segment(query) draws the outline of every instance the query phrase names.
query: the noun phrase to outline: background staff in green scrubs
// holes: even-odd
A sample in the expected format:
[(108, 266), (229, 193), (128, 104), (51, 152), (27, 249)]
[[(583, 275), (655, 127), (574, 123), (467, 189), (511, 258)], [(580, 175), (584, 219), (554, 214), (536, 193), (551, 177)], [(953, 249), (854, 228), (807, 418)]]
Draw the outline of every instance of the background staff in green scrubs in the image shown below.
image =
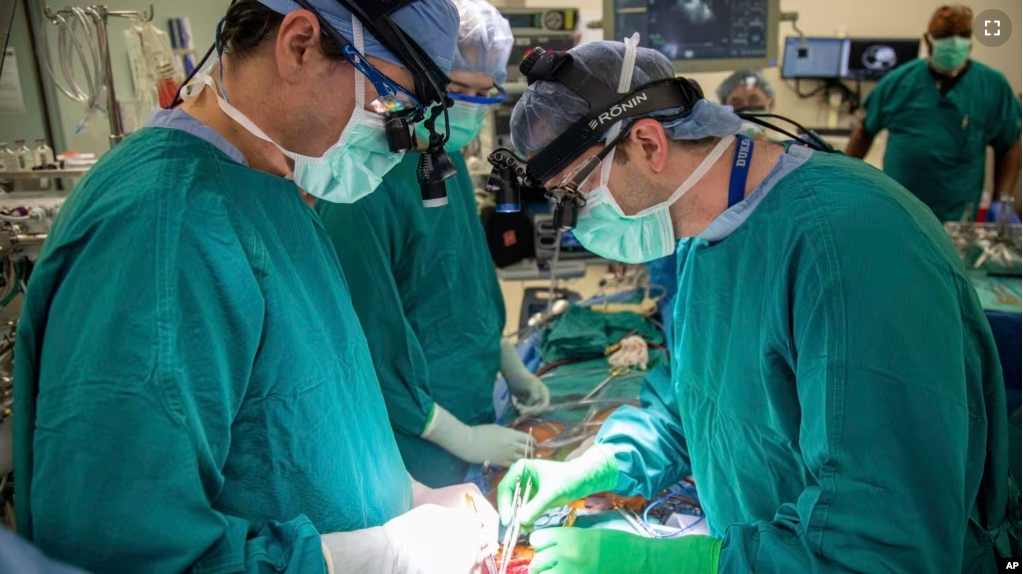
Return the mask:
[[(481, 130), (488, 108), (506, 98), (496, 87), (503, 83), (513, 38), (509, 24), (495, 8), (482, 0), (457, 0), (460, 20), (458, 47), (452, 67), (449, 90), (456, 105), (450, 109), (450, 135), (446, 147), (458, 173), (447, 181), (449, 205), (431, 208), (422, 207), (416, 173), (419, 156), (410, 154), (386, 176), (376, 194), (349, 205), (320, 201), (318, 209), (325, 228), (334, 243), (351, 290), (353, 302), (366, 333), (394, 431), (406, 467), (416, 480), (435, 488), (473, 480), (483, 461), (506, 467), (522, 456), (530, 437), (524, 433), (496, 425), (493, 396), (496, 376), (500, 369), (521, 409), (546, 407), (550, 395), (543, 383), (526, 370), (511, 344), (500, 339), (505, 320), (502, 295), (477, 212), (473, 186), (460, 150), (474, 139)], [(427, 134), (416, 132), (421, 141)]]
[(889, 134), (884, 159), (884, 171), (918, 197), (943, 221), (960, 219), (968, 203), (978, 206), (984, 183), (987, 146), (995, 150), (994, 194), (996, 198), (1012, 197), (1020, 168), (1020, 104), (1003, 74), (969, 58), (974, 15), (970, 8), (962, 5), (940, 7), (932, 16), (925, 39), (930, 57), (906, 64), (884, 77), (865, 101), (866, 118), (850, 139), (846, 151), (849, 156), (861, 158), (866, 156), (876, 134), (885, 128)]

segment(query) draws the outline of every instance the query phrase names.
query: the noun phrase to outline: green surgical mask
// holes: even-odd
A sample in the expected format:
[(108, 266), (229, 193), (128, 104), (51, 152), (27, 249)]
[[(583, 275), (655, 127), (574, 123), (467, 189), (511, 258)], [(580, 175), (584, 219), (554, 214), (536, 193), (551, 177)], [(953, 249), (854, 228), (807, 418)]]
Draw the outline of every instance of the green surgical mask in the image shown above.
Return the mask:
[[(488, 109), (487, 105), (461, 101), (456, 101), (452, 107), (448, 108), (448, 114), (451, 133), (444, 147), (449, 152), (459, 151), (470, 143), (481, 131)], [(421, 121), (416, 127), (416, 135), (419, 141), (424, 142), (428, 141), (430, 135)], [(435, 128), (439, 134), (443, 134), (445, 126), (443, 116), (439, 116), (436, 121)]]
[(580, 214), (572, 235), (589, 251), (606, 259), (631, 264), (646, 263), (673, 253), (676, 245), (674, 226), (670, 213), (670, 207), (698, 183), (734, 141), (735, 136), (721, 137), (719, 142), (690, 175), (665, 201), (645, 209), (634, 215), (625, 215), (608, 188), (610, 170), (613, 165), (614, 149), (601, 163), (600, 186), (588, 194), (586, 206)]
[(952, 72), (958, 69), (964, 65), (968, 59), (971, 46), (971, 40), (956, 36), (940, 39), (935, 39), (931, 38), (932, 46), (931, 63), (934, 68), (942, 72)]

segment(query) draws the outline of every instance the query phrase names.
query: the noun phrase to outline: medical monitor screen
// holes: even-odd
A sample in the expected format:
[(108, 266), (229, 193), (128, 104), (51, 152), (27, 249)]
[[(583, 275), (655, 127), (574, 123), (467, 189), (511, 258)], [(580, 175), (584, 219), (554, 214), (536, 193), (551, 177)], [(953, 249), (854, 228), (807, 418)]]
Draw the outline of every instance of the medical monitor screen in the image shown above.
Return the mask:
[(886, 74), (901, 65), (917, 58), (919, 54), (920, 44), (919, 39), (869, 39), (853, 38), (848, 40), (849, 47), (846, 73), (843, 78), (853, 80), (878, 81)]
[(836, 38), (808, 38), (788, 37), (786, 40), (781, 73), (781, 77), (787, 79), (803, 78), (808, 79), (836, 79), (841, 77), (845, 55), (846, 45), (845, 40)]
[(673, 61), (751, 58), (768, 58), (768, 26), (769, 0), (614, 0), (615, 35), (619, 40), (636, 32), (640, 33), (642, 46), (656, 49)]

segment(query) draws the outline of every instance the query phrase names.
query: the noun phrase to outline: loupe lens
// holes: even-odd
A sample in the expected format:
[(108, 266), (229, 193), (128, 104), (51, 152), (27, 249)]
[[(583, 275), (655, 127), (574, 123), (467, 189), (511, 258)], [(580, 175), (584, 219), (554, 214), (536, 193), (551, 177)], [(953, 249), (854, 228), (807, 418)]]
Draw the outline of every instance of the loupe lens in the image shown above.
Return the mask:
[(401, 117), (390, 117), (385, 120), (385, 133), (390, 150), (396, 153), (411, 150), (414, 146), (412, 133), (408, 126), (407, 122)]
[(513, 171), (509, 169), (495, 168), (492, 172), (489, 178), (486, 186), (486, 190), (495, 195), (495, 210), (500, 213), (516, 213), (520, 211), (521, 207), (520, 191), (516, 177)]
[(567, 231), (573, 229), (577, 224), (579, 212), (579, 206), (573, 198), (569, 197), (562, 198), (555, 208), (553, 216), (554, 223), (559, 231)]

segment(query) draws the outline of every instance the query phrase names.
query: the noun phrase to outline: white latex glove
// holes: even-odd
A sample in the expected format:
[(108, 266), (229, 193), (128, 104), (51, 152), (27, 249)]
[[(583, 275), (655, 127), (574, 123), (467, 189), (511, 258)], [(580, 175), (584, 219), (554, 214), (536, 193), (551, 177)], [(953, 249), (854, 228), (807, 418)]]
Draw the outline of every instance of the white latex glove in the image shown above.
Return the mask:
[[(485, 547), (492, 546), (496, 551), (498, 539), (500, 518), (497, 512), (476, 485), (467, 483), (434, 489), (413, 481), (413, 508), (428, 504), (432, 504), (449, 508), (475, 508), (476, 512), (483, 524), (483, 543)], [(471, 507), (466, 499), (467, 495), (472, 501)]]
[(383, 526), (342, 533), (325, 534), (321, 536), (325, 557), (329, 562), (328, 571), (337, 574), (469, 574), (486, 555), (480, 548), (487, 545), (483, 538), (482, 527), (479, 517), (469, 507), (449, 508), (428, 504), (416, 508), (391, 520)]
[(501, 371), (513, 396), (513, 402), (520, 412), (525, 415), (533, 414), (542, 410), (550, 405), (550, 391), (546, 385), (526, 368), (511, 341), (507, 339), (501, 339)]
[(492, 424), (469, 426), (458, 420), (440, 405), (435, 402), (433, 415), (421, 437), (438, 445), (467, 462), (478, 464), (486, 462), (506, 467), (525, 456), (530, 444), (530, 437), (526, 433)]

